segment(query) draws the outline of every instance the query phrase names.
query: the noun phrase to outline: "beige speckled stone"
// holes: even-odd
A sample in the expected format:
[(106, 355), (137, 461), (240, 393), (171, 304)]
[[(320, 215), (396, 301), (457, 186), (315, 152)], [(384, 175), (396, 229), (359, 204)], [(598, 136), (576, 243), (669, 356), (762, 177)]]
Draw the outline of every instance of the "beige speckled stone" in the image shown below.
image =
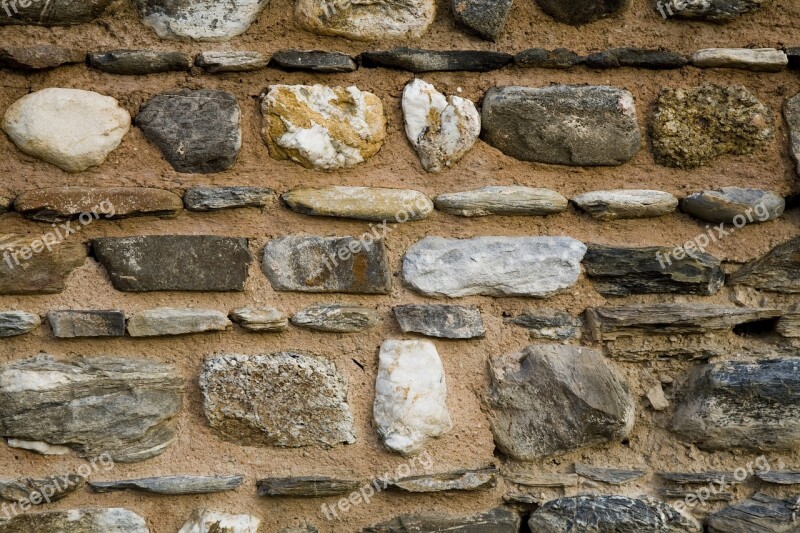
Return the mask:
[(295, 17), (299, 25), (306, 30), (322, 35), (338, 36), (356, 40), (368, 41), (414, 37), (420, 37), (434, 20), (436, 8), (434, 0), (378, 0), (364, 1), (342, 0), (298, 0), (295, 6)]
[(411, 190), (380, 188), (333, 186), (321, 188), (300, 188), (284, 194), (280, 197), (293, 211), (309, 215), (350, 218), (362, 220), (400, 222), (423, 220), (433, 211), (433, 202), (423, 193)]

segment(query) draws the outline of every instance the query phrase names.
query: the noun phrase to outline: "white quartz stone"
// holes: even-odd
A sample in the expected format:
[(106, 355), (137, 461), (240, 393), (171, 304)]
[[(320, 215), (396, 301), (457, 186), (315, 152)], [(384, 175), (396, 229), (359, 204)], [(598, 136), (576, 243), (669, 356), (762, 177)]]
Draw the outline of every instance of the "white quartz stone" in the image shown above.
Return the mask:
[(264, 7), (268, 4), (268, 0), (230, 0), (223, 2), (212, 0), (137, 0), (140, 16), (145, 24), (151, 27), (161, 39), (195, 40), (202, 41), (226, 41), (245, 32), (255, 20)]
[(9, 447), (23, 449), (35, 452), (44, 455), (64, 455), (69, 454), (73, 451), (66, 446), (52, 445), (39, 441), (29, 441), (12, 438), (9, 438), (7, 442)]
[(739, 49), (711, 48), (697, 51), (692, 57), (692, 64), (697, 67), (706, 68), (735, 68), (756, 71), (773, 72), (780, 71), (788, 65), (788, 57), (783, 51), (771, 48), (753, 49)]
[(197, 509), (192, 514), (189, 519), (177, 533), (256, 533), (260, 525), (260, 521), (257, 517), (245, 514), (237, 515), (202, 509)]

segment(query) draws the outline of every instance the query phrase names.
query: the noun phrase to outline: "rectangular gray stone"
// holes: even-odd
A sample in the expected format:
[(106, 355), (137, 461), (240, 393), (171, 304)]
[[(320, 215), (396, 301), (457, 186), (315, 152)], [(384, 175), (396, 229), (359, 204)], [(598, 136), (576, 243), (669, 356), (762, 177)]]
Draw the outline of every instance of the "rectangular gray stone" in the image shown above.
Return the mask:
[(123, 312), (119, 310), (58, 310), (49, 312), (47, 317), (55, 337), (62, 338), (115, 336), (125, 336), (125, 317)]

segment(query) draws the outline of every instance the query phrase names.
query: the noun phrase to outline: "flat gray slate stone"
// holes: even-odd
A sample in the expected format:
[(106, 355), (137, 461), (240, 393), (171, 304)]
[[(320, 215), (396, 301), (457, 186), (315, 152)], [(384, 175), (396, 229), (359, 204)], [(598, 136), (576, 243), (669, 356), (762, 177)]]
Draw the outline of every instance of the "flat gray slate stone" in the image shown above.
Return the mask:
[(740, 483), (743, 481), (737, 481), (734, 472), (708, 471), (710, 472), (659, 472), (658, 475), (667, 481), (681, 485), (707, 485), (712, 483), (717, 484), (722, 482), (731, 483)]
[(229, 314), (230, 319), (244, 329), (256, 332), (280, 332), (288, 329), (288, 320), (285, 315), (276, 309), (268, 307), (243, 307), (232, 310)]
[[(34, 505), (39, 505), (60, 500), (85, 486), (85, 479), (79, 475), (70, 473), (49, 476), (45, 478), (34, 478), (0, 479), (0, 499), (19, 503), (28, 502)], [(43, 495), (47, 495), (47, 500), (42, 499)]]
[[(172, 366), (150, 360), (115, 357), (88, 357), (80, 359), (59, 361), (47, 354), (4, 365), (0, 371), (0, 435), (6, 437), (10, 446), (34, 450), (44, 454), (64, 454), (73, 449), (80, 457), (96, 457), (107, 452), (115, 462), (137, 462), (160, 455), (175, 439), (175, 420), (183, 405), (184, 382)], [(41, 387), (44, 379), (49, 386)]]
[(558, 213), (565, 211), (568, 204), (567, 199), (557, 192), (548, 189), (517, 186), (489, 186), (468, 191), (440, 194), (434, 198), (434, 203), (437, 209), (453, 215), (469, 217), (492, 215), (518, 215), (541, 216)]
[(579, 463), (575, 465), (575, 472), (580, 476), (595, 481), (617, 486), (631, 482), (643, 478), (646, 472), (639, 470), (629, 470), (610, 468), (595, 467)]
[(303, 309), (290, 318), (293, 325), (319, 331), (327, 332), (350, 333), (363, 331), (377, 325), (381, 319), (380, 315), (374, 309), (358, 306), (335, 304), (320, 304)]
[[(39, 70), (52, 68), (67, 64), (84, 63), (86, 59), (86, 52), (82, 50), (64, 48), (52, 45), (42, 44), (27, 46), (6, 46), (0, 47), (0, 67), (21, 70)], [(2, 21), (2, 11), (0, 11), (0, 21)]]
[(6, 9), (0, 9), (0, 26), (9, 25), (69, 26), (93, 21), (101, 15), (113, 0), (90, 0), (76, 2), (72, 0), (54, 0), (47, 2), (18, 2), (14, 4), (16, 10), (9, 8), (12, 13), (10, 17)]
[(315, 50), (310, 51), (292, 50), (282, 50), (274, 52), (269, 65), (288, 70), (296, 70), (326, 73), (333, 73), (352, 72), (359, 68), (353, 58), (346, 54), (338, 52), (330, 52)]
[(131, 511), (121, 508), (103, 508), (101, 509), (76, 509), (38, 513), (26, 513), (18, 514), (9, 520), (0, 522), (0, 533), (123, 533), (149, 533), (145, 518)]
[(557, 340), (562, 341), (581, 338), (582, 320), (563, 311), (552, 309), (530, 309), (515, 317), (507, 320), (515, 325), (523, 327), (529, 330), (531, 338)]
[(581, 0), (579, 3), (572, 0), (536, 0), (541, 9), (557, 21), (569, 24), (578, 25), (592, 22), (615, 14), (627, 8), (630, 4), (630, 0)]
[(219, 311), (206, 309), (189, 309), (157, 308), (137, 312), (131, 315), (127, 324), (128, 333), (133, 337), (142, 337), (172, 335), (178, 335), (214, 331), (223, 331), (230, 328), (232, 324), (228, 319), (225, 314)]
[(673, 256), (673, 249), (664, 247), (648, 247), (636, 248), (589, 245), (583, 261), (587, 275), (592, 281), (598, 293), (607, 296), (625, 296), (633, 294), (665, 293), (710, 295), (716, 293), (726, 280), (719, 260), (706, 252), (686, 251), (683, 259), (678, 259)]
[(206, 51), (199, 54), (195, 60), (195, 65), (202, 68), (210, 73), (245, 72), (260, 70), (267, 67), (270, 58), (258, 52), (238, 51)]
[(470, 239), (449, 239), (441, 237), (426, 237), (407, 249), (403, 262), (403, 279), (412, 289), (423, 294), (436, 297), (459, 297), (475, 295), (549, 297), (575, 284), (580, 274), (580, 262), (586, 250), (585, 245), (569, 237), (478, 237)]
[(167, 495), (182, 495), (216, 493), (234, 490), (241, 486), (244, 480), (243, 476), (199, 476), (177, 475), (105, 482), (90, 482), (89, 485), (94, 492), (103, 493), (132, 490)]
[(483, 469), (463, 470), (435, 474), (406, 477), (389, 481), (386, 488), (412, 493), (427, 493), (431, 492), (488, 490), (496, 486), (497, 478), (497, 470), (493, 467), (481, 468)]
[(522, 472), (509, 472), (504, 474), (504, 478), (511, 483), (527, 487), (563, 488), (572, 487), (578, 486), (578, 475), (567, 473), (541, 473), (533, 474)]
[(788, 293), (800, 293), (800, 236), (777, 246), (758, 259), (747, 263), (739, 270), (730, 276), (729, 284), (733, 285), (742, 284), (761, 290)]
[(545, 88), (507, 86), (492, 88), (486, 94), (482, 109), (482, 139), (508, 156), (525, 161), (576, 166), (618, 166), (633, 158), (640, 149), (641, 139), (634, 100), (630, 91), (606, 86), (580, 86), (559, 85)]
[(149, 140), (161, 151), (164, 157), (176, 171), (188, 173), (214, 173), (226, 170), (234, 165), (241, 147), (240, 111), (235, 96), (227, 92), (207, 89), (193, 90), (182, 89), (160, 93), (144, 104), (135, 119), (135, 123)]
[(688, 65), (689, 61), (686, 57), (678, 53), (664, 50), (654, 50), (628, 47), (611, 49), (589, 55), (583, 60), (586, 67), (603, 69), (625, 67), (644, 68), (656, 70), (675, 69)]
[(397, 48), (386, 51), (368, 51), (361, 54), (362, 66), (366, 68), (384, 67), (410, 71), (415, 73), (445, 71), (464, 71), (485, 72), (498, 69), (510, 64), (513, 60), (513, 56), (506, 53), (490, 51), (466, 50), (439, 51), (410, 48)]
[(471, 33), (477, 34), (484, 39), (495, 41), (499, 36), (505, 24), (512, 5), (512, 0), (452, 0), (451, 5), (453, 16), (456, 22)]
[(59, 338), (125, 336), (125, 314), (119, 310), (56, 310), (48, 312), (47, 318), (55, 337)]
[(345, 480), (326, 477), (291, 477), (287, 478), (266, 478), (257, 481), (258, 496), (303, 497), (323, 497), (348, 494), (359, 489), (364, 483), (357, 480)]
[(128, 237), (104, 237), (91, 240), (95, 257), (105, 267), (116, 290), (131, 292), (162, 291), (243, 291), (251, 259), (247, 239), (199, 235), (153, 235)]
[(386, 250), (383, 241), (361, 240), (349, 236), (341, 237), (328, 237), (295, 235), (282, 237), (269, 241), (265, 247), (262, 268), (274, 290), (322, 293), (335, 293), (389, 294), (391, 287), (391, 277)]
[(0, 337), (10, 337), (25, 334), (30, 332), (37, 328), (42, 324), (39, 315), (22, 311), (11, 311), (4, 311), (0, 312)]
[(672, 8), (672, 13), (668, 16), (687, 19), (695, 19), (717, 23), (724, 23), (732, 21), (742, 15), (761, 8), (768, 0), (687, 0), (684, 4), (683, 9), (677, 10)]
[(532, 48), (518, 53), (514, 58), (514, 62), (516, 66), (526, 68), (568, 69), (583, 63), (584, 59), (568, 49), (562, 48), (551, 50), (540, 48)]
[(679, 204), (678, 199), (670, 193), (653, 190), (621, 190), (594, 191), (581, 194), (571, 199), (580, 209), (586, 212), (596, 219), (603, 221), (622, 219), (633, 219), (657, 217), (674, 212)]
[(183, 196), (183, 201), (187, 210), (204, 212), (234, 208), (255, 207), (264, 207), (270, 203), (274, 193), (272, 189), (265, 188), (236, 186), (228, 187), (207, 187), (199, 186), (188, 189)]
[(120, 49), (88, 54), (89, 63), (92, 67), (111, 74), (134, 75), (143, 75), (175, 71), (190, 71), (193, 65), (193, 59), (186, 53), (175, 51), (139, 50)]
[(408, 333), (418, 333), (432, 337), (455, 339), (467, 339), (484, 337), (485, 331), (479, 308), (472, 306), (438, 305), (428, 305), (408, 304), (393, 307), (393, 313), (402, 331)]
[(741, 448), (752, 451), (791, 450), (800, 445), (800, 413), (797, 408), (797, 399), (800, 394), (800, 358), (785, 357), (758, 361), (753, 363), (730, 361), (695, 367), (673, 412), (672, 429), (703, 450), (726, 450), (732, 448)]
[(383, 523), (362, 529), (362, 533), (412, 533), (435, 532), (472, 533), (518, 533), (520, 526), (520, 518), (518, 514), (508, 509), (500, 507), (473, 516), (457, 517), (438, 514), (422, 515), (424, 514), (403, 515)]
[(793, 533), (797, 531), (797, 496), (783, 500), (761, 493), (757, 493), (746, 500), (735, 503), (711, 515), (708, 519), (708, 533), (750, 533), (754, 532), (777, 533)]
[(756, 472), (756, 477), (763, 482), (780, 485), (795, 485), (800, 484), (800, 471), (765, 471), (761, 472)]
[(783, 214), (785, 207), (785, 199), (775, 192), (757, 189), (730, 187), (726, 187), (716, 190), (708, 190), (692, 194), (682, 199), (681, 204), (681, 209), (694, 217), (708, 222), (721, 223), (736, 223), (738, 228), (747, 224), (763, 222), (777, 218)]
[[(666, 488), (662, 488), (657, 491), (664, 499), (671, 499), (684, 500), (688, 497), (692, 496), (696, 498), (697, 496), (697, 490)], [(729, 492), (712, 492), (709, 496), (705, 497), (705, 502), (729, 501), (733, 501), (733, 493)]]

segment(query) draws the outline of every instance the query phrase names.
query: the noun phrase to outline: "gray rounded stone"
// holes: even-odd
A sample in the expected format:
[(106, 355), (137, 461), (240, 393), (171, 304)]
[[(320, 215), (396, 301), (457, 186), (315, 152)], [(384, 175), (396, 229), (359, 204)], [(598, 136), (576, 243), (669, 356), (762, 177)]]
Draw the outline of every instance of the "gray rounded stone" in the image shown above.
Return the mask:
[(454, 18), (461, 26), (487, 40), (495, 41), (499, 36), (505, 24), (512, 5), (512, 0), (452, 0), (452, 10)]
[(627, 8), (630, 4), (630, 0), (537, 0), (537, 2), (544, 12), (560, 22), (574, 25), (578, 25), (592, 22), (615, 14)]
[(708, 190), (692, 194), (682, 199), (681, 206), (683, 210), (692, 216), (701, 220), (717, 223), (737, 223), (737, 226), (768, 221), (779, 217), (783, 214), (785, 207), (785, 201), (783, 197), (774, 192), (757, 189), (730, 187), (726, 187), (716, 190)]

